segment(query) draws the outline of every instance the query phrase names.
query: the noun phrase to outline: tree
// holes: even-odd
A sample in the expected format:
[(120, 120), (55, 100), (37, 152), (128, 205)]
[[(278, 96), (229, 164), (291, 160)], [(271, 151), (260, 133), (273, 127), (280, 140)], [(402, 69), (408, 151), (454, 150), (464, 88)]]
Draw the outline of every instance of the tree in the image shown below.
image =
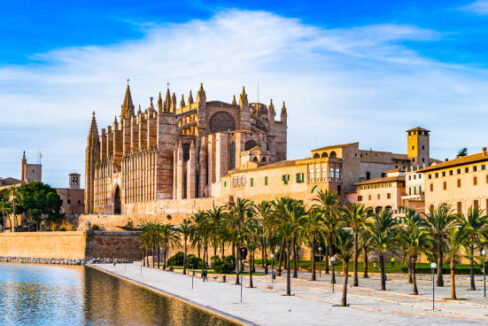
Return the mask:
[(456, 259), (461, 248), (466, 245), (469, 235), (469, 231), (466, 226), (459, 223), (452, 223), (447, 232), (447, 244), (448, 252), (450, 260), (450, 267), (451, 289), (451, 299), (457, 299), (456, 293), (455, 274)]
[(363, 252), (363, 263), (364, 267), (363, 274), (363, 278), (369, 278), (368, 271), (368, 255), (369, 253), (373, 248), (371, 237), (370, 233), (365, 229), (364, 229), (360, 231), (360, 236), (359, 238), (360, 242), (360, 246)]
[(424, 218), (427, 225), (429, 231), (433, 239), (438, 268), (437, 271), (437, 286), (441, 287), (444, 285), (443, 278), (442, 270), (443, 258), (444, 251), (446, 247), (446, 242), (449, 228), (456, 222), (456, 216), (448, 205), (440, 205), (437, 209), (424, 215)]
[(290, 260), (290, 255), (292, 248), (292, 244), (302, 226), (302, 220), (305, 215), (305, 210), (303, 204), (303, 202), (294, 200), (288, 197), (282, 197), (272, 203), (275, 210), (275, 214), (277, 229), (285, 243), (286, 253), (287, 282), (286, 291), (287, 296), (291, 295)]
[(324, 239), (324, 227), (323, 214), (319, 208), (313, 208), (304, 216), (303, 233), (303, 237), (311, 249), (311, 257), (312, 271), (311, 280), (314, 281), (316, 280), (316, 275), (315, 252), (316, 244), (319, 237)]
[(418, 291), (416, 279), (416, 262), (419, 255), (423, 253), (426, 253), (431, 250), (432, 246), (432, 238), (429, 233), (424, 226), (420, 223), (416, 223), (412, 225), (404, 224), (402, 225), (401, 240), (402, 246), (403, 246), (411, 264), (412, 275), (413, 291), (413, 295), (418, 295)]
[(398, 223), (396, 219), (394, 219), (390, 210), (383, 210), (379, 213), (373, 215), (366, 225), (366, 227), (371, 236), (371, 241), (374, 247), (379, 253), (381, 276), (381, 290), (386, 290), (386, 281), (385, 258), (385, 252), (397, 241), (398, 229), (397, 227)]
[(359, 286), (358, 273), (358, 262), (359, 250), (358, 246), (359, 240), (359, 236), (360, 232), (369, 216), (371, 216), (371, 209), (359, 204), (354, 203), (352, 204), (348, 204), (347, 207), (342, 209), (342, 216), (344, 220), (346, 225), (351, 228), (353, 232), (354, 244), (354, 277), (353, 286)]
[(481, 243), (481, 236), (485, 230), (488, 226), (488, 218), (485, 214), (484, 211), (477, 207), (472, 206), (468, 210), (466, 217), (461, 212), (460, 217), (460, 223), (462, 223), (467, 233), (467, 240), (465, 245), (468, 255), (470, 262), (470, 290), (476, 290), (474, 272), (475, 250)]
[(200, 210), (192, 216), (192, 221), (194, 230), (193, 235), (193, 241), (199, 245), (203, 248), (202, 264), (201, 269), (201, 276), (203, 279), (204, 275), (205, 267), (207, 263), (208, 259), (208, 245), (210, 241), (211, 233), (209, 220), (207, 212)]
[(353, 237), (350, 232), (344, 229), (340, 229), (334, 233), (333, 242), (336, 249), (338, 257), (342, 260), (343, 264), (343, 286), (342, 293), (341, 306), (347, 306), (347, 296), (348, 274), (348, 270), (349, 262), (354, 254), (354, 242)]
[(219, 243), (219, 236), (221, 235), (219, 231), (220, 231), (224, 213), (223, 208), (224, 207), (216, 207), (214, 204), (213, 206), (210, 210), (206, 211), (206, 214), (208, 218), (210, 236), (212, 239), (212, 244), (214, 248), (214, 255), (217, 255), (217, 250)]
[(184, 248), (183, 269), (183, 274), (186, 274), (186, 270), (187, 248), (187, 242), (191, 235), (193, 231), (193, 228), (192, 223), (190, 219), (184, 219), (179, 227), (179, 231), (183, 236), (184, 244)]
[[(163, 249), (163, 269), (166, 269), (168, 252), (169, 248), (179, 247), (181, 240), (178, 230), (175, 226), (168, 224), (158, 224), (157, 232), (160, 240), (160, 244)], [(158, 246), (159, 248), (159, 243)]]
[[(419, 227), (425, 226), (425, 221), (421, 217), (414, 209), (407, 209), (404, 216), (401, 218), (402, 228), (402, 233), (407, 235), (411, 233), (415, 229)], [(402, 236), (400, 243), (402, 247), (404, 254), (407, 258), (408, 262), (407, 267), (408, 265), (408, 275), (409, 283), (413, 283), (412, 258), (406, 251), (409, 244), (402, 241), (406, 239)]]
[(11, 203), (7, 201), (0, 201), (0, 218), (2, 218), (2, 226), (4, 226), (3, 223), (3, 219), (4, 217), (8, 217), (13, 211)]
[(62, 204), (62, 201), (55, 189), (41, 182), (33, 182), (22, 185), (18, 188), (18, 192), (22, 195), (17, 197), (18, 201), (16, 207), (16, 212), (25, 214), (29, 221), (36, 225), (36, 229), (39, 230), (41, 221), (44, 219), (54, 220), (63, 216), (60, 212)]
[(236, 279), (235, 283), (236, 285), (240, 284), (239, 279), (239, 272), (241, 271), (242, 267), (240, 252), (242, 236), (242, 228), (247, 217), (252, 216), (254, 212), (250, 201), (239, 197), (234, 204), (229, 204), (228, 208), (228, 213), (230, 217), (229, 221), (230, 223), (229, 227), (235, 231), (233, 237), (234, 242), (236, 247)]
[(267, 275), (268, 273), (268, 269), (267, 246), (267, 239), (270, 237), (271, 231), (272, 207), (269, 201), (262, 201), (256, 205), (255, 209), (255, 213), (260, 219), (260, 223), (262, 226), (263, 231), (262, 234), (262, 261), (264, 269), (264, 274)]
[(462, 147), (464, 148), (461, 148), (458, 152), (456, 157), (458, 158), (460, 157), (464, 157), (468, 155), (468, 149), (466, 147)]
[(248, 217), (244, 223), (243, 230), (243, 237), (245, 241), (247, 248), (249, 252), (249, 287), (253, 288), (253, 280), (254, 258), (254, 253), (258, 246), (258, 242), (262, 232), (261, 226), (257, 218), (253, 217)]

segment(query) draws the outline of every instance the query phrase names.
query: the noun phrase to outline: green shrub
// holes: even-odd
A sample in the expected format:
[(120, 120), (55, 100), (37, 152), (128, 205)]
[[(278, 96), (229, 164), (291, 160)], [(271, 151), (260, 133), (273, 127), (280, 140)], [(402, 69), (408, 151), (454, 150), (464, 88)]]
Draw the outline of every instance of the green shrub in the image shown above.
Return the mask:
[(187, 263), (186, 261), (187, 268), (191, 268), (192, 263), (194, 265), (193, 268), (196, 269), (200, 269), (202, 266), (202, 260), (194, 255), (190, 254), (191, 255), (187, 255)]
[(101, 229), (101, 228), (98, 224), (94, 224), (92, 225), (90, 230), (95, 231), (100, 231)]
[(218, 273), (230, 273), (234, 271), (235, 269), (235, 258), (232, 256), (225, 256), (223, 260), (218, 256), (213, 256), (211, 259), (212, 264), (211, 266), (214, 271)]
[[(432, 271), (429, 265), (426, 264), (416, 265), (416, 273), (423, 274), (428, 274), (432, 273)], [(470, 266), (468, 265), (457, 265), (455, 269), (455, 273), (458, 274), (470, 274)], [(448, 274), (450, 273), (450, 269), (449, 265), (445, 265), (443, 264), (442, 270), (443, 274)], [(481, 274), (482, 270), (481, 266), (475, 265), (474, 268), (474, 273), (477, 274)], [(406, 273), (408, 272), (408, 268), (407, 266), (403, 266), (401, 270)]]
[(183, 266), (184, 254), (183, 252), (177, 252), (176, 254), (172, 256), (168, 259), (167, 264), (169, 266)]

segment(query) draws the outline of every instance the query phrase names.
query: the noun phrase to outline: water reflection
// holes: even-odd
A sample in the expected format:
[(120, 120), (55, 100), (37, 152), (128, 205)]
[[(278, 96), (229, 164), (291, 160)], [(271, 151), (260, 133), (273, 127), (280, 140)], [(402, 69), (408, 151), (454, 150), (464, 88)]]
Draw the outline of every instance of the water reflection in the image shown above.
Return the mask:
[(233, 324), (174, 299), (162, 296), (92, 269), (79, 266), (75, 267), (34, 265), (0, 264), (0, 325), (7, 325), (25, 324), (30, 325), (78, 325), (82, 324), (93, 325), (232, 325)]

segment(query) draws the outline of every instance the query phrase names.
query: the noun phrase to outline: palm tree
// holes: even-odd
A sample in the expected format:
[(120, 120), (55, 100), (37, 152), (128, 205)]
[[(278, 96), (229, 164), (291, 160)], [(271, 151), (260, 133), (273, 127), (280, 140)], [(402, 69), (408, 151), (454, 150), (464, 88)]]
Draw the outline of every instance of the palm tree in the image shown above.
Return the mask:
[(0, 201), (0, 217), (3, 221), (3, 217), (8, 217), (13, 211), (11, 203), (7, 201)]
[(184, 245), (183, 269), (183, 274), (186, 274), (186, 270), (187, 250), (187, 242), (191, 235), (193, 231), (193, 228), (192, 223), (190, 219), (183, 219), (182, 223), (179, 227), (178, 231), (183, 235)]
[[(413, 209), (407, 209), (404, 216), (401, 218), (402, 232), (405, 234), (409, 234), (413, 230), (418, 227), (425, 226), (425, 222), (417, 212)], [(406, 251), (405, 243), (403, 241), (399, 241), (402, 247), (402, 250), (408, 261), (408, 277), (409, 283), (413, 283), (412, 263), (411, 258)]]
[(344, 229), (339, 229), (334, 234), (333, 243), (337, 251), (337, 254), (343, 263), (343, 286), (342, 293), (341, 306), (347, 306), (347, 296), (348, 274), (348, 270), (349, 262), (353, 257), (354, 253), (354, 242), (353, 237), (350, 232)]
[(275, 214), (277, 229), (285, 243), (286, 253), (287, 282), (286, 293), (287, 296), (291, 295), (291, 277), (290, 279), (291, 268), (290, 263), (291, 257), (292, 244), (301, 228), (302, 220), (306, 214), (305, 215), (305, 210), (302, 202), (294, 200), (288, 197), (282, 197), (277, 200), (272, 202), (272, 204), (275, 210)]
[(167, 262), (168, 250), (175, 247), (180, 247), (181, 240), (179, 231), (175, 226), (168, 224), (158, 224), (158, 228), (160, 243), (163, 249), (164, 258), (163, 259), (163, 269), (166, 269)]
[(222, 206), (218, 207), (217, 208), (214, 204), (213, 207), (207, 211), (206, 210), (206, 214), (208, 218), (210, 236), (212, 239), (212, 244), (214, 248), (214, 256), (217, 255), (217, 250), (219, 242), (219, 233), (223, 219), (224, 211)]
[(359, 250), (358, 246), (359, 240), (359, 236), (360, 232), (369, 216), (371, 215), (371, 209), (359, 204), (354, 203), (352, 204), (348, 204), (347, 208), (342, 209), (342, 215), (346, 225), (352, 229), (354, 240), (354, 277), (353, 286), (359, 286), (358, 273), (358, 262)]
[(305, 216), (303, 228), (303, 236), (305, 240), (311, 249), (311, 257), (312, 271), (311, 280), (314, 281), (316, 280), (315, 250), (318, 237), (324, 238), (324, 224), (322, 211), (318, 208), (312, 208)]
[(423, 253), (427, 253), (431, 250), (432, 246), (432, 239), (427, 229), (419, 223), (411, 226), (406, 224), (402, 224), (401, 238), (401, 242), (404, 249), (411, 264), (412, 277), (413, 289), (413, 294), (418, 296), (418, 290), (416, 280), (416, 263), (418, 256)]
[[(343, 222), (340, 211), (335, 206), (330, 209), (325, 211), (323, 216), (324, 222), (323, 228), (324, 226), (324, 233), (326, 237), (327, 247), (330, 258), (334, 255), (333, 237), (335, 233), (341, 226)], [(332, 270), (331, 281), (332, 285), (336, 283), (335, 276), (335, 272), (336, 271)]]
[(199, 209), (192, 217), (193, 230), (192, 237), (193, 244), (203, 248), (202, 264), (201, 269), (201, 275), (203, 279), (207, 259), (206, 254), (207, 256), (208, 244), (210, 235), (209, 232), (209, 226), (207, 214), (203, 211)]
[(386, 286), (385, 253), (397, 240), (398, 230), (397, 226), (398, 224), (397, 220), (392, 216), (392, 212), (389, 210), (383, 210), (379, 213), (373, 215), (366, 225), (366, 227), (371, 236), (371, 241), (374, 247), (379, 253), (381, 276), (381, 290), (386, 290)]
[(437, 286), (441, 287), (444, 285), (442, 272), (443, 256), (446, 245), (447, 236), (449, 228), (454, 224), (456, 220), (456, 216), (448, 205), (441, 205), (431, 212), (424, 214), (424, 218), (434, 242), (435, 254), (437, 258), (437, 263), (438, 267), (437, 272)]
[(235, 283), (236, 285), (240, 284), (239, 279), (239, 273), (243, 267), (241, 263), (240, 250), (241, 246), (242, 234), (242, 228), (245, 221), (248, 217), (253, 215), (253, 209), (250, 201), (239, 197), (234, 204), (229, 204), (228, 208), (228, 212), (230, 216), (230, 223), (229, 227), (234, 230), (234, 234), (233, 239), (235, 241), (236, 251), (236, 279)]
[(364, 229), (360, 231), (360, 238), (359, 236), (360, 244), (360, 248), (362, 249), (363, 253), (363, 263), (364, 267), (363, 274), (363, 278), (369, 278), (368, 271), (368, 255), (370, 251), (371, 251), (373, 247), (370, 233), (365, 229)]
[(268, 273), (267, 244), (267, 238), (269, 237), (271, 230), (270, 224), (272, 215), (272, 207), (269, 201), (262, 201), (255, 206), (255, 213), (260, 219), (260, 223), (262, 226), (263, 231), (262, 234), (262, 262), (264, 269), (264, 274), (267, 275)]
[[(332, 216), (335, 215), (338, 202), (340, 197), (338, 193), (334, 191), (325, 190), (319, 189), (313, 201), (315, 207), (319, 207), (323, 212), (325, 221), (326, 219), (329, 222), (336, 222)], [(327, 233), (327, 246), (325, 254), (325, 271), (328, 275), (329, 270), (328, 257), (333, 255), (333, 248), (331, 244), (332, 237), (333, 231), (337, 228), (338, 224), (333, 223), (332, 225), (328, 226), (326, 222), (326, 227), (329, 229)], [(331, 281), (335, 284), (335, 275), (332, 275)]]
[(483, 232), (488, 226), (488, 218), (485, 214), (484, 211), (477, 207), (472, 206), (468, 210), (467, 216), (464, 216), (461, 212), (460, 217), (461, 222), (465, 227), (466, 231), (469, 235), (466, 244), (466, 250), (468, 254), (470, 262), (470, 290), (476, 290), (475, 284), (474, 269), (474, 262), (475, 258), (474, 255), (476, 247), (481, 244), (481, 236)]
[(149, 262), (148, 257), (150, 253), (153, 257), (152, 264), (154, 268), (155, 261), (154, 263), (154, 256), (156, 247), (155, 243), (159, 242), (158, 241), (158, 237), (156, 231), (157, 227), (156, 223), (150, 222), (145, 222), (138, 227), (142, 231), (138, 234), (141, 241), (140, 247), (144, 252), (144, 256), (146, 259), (144, 265), (149, 266)]
[(465, 225), (455, 222), (449, 228), (447, 232), (447, 244), (448, 252), (450, 260), (450, 267), (451, 289), (451, 299), (456, 299), (455, 270), (456, 260), (458, 253), (463, 246), (465, 246), (469, 236), (469, 230)]
[(245, 223), (243, 227), (243, 237), (246, 243), (247, 248), (249, 251), (249, 287), (253, 289), (253, 280), (254, 258), (254, 253), (258, 246), (259, 238), (261, 235), (262, 230), (258, 219), (254, 217), (249, 217), (251, 218), (246, 219)]

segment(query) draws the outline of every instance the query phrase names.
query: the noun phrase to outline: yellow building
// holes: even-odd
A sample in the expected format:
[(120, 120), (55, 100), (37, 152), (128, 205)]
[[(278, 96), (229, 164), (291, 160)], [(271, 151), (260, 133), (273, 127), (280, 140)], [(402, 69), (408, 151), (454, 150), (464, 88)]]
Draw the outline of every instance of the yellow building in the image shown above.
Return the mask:
[(476, 206), (486, 210), (488, 209), (488, 173), (487, 169), (488, 161), (488, 153), (485, 147), (480, 153), (454, 159), (430, 166), (419, 171), (425, 175), (425, 205), (426, 209), (431, 211), (436, 207), (442, 204), (449, 205), (458, 212), (466, 213), (470, 206)]

